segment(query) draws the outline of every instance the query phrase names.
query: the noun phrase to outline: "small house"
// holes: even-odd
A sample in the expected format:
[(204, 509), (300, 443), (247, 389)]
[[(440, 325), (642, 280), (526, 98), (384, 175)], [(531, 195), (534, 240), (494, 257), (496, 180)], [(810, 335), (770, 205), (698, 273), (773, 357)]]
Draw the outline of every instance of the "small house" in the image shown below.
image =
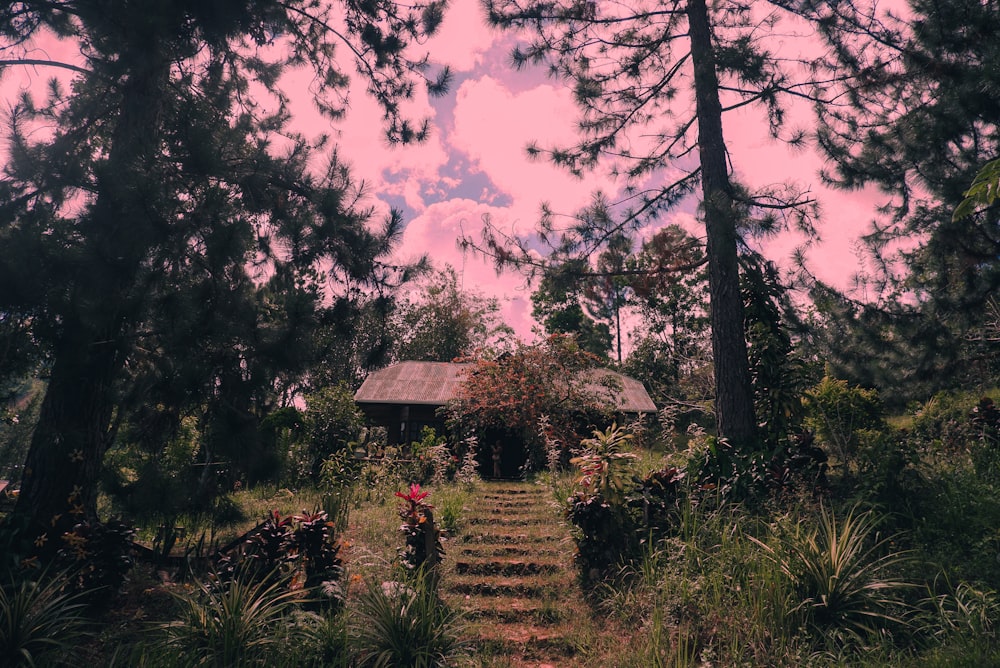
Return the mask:
[[(459, 389), (471, 364), (456, 363), (404, 361), (371, 373), (355, 394), (355, 401), (370, 422), (386, 428), (390, 445), (403, 444), (418, 440), (424, 427), (433, 427), (438, 434), (444, 433), (445, 426), (436, 411), (458, 395)], [(593, 369), (582, 373), (578, 379), (595, 396), (603, 398), (619, 413), (629, 416), (656, 412), (656, 407), (641, 382), (608, 369)]]

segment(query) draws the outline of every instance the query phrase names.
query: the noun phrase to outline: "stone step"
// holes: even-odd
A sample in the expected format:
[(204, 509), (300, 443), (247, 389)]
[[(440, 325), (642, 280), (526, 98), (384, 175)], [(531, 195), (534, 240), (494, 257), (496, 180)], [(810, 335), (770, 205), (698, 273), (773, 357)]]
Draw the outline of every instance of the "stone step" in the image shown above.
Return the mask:
[(538, 526), (551, 524), (542, 518), (528, 517), (473, 517), (468, 520), (468, 524), (474, 526), (508, 526), (512, 527), (517, 526)]
[(572, 541), (561, 535), (555, 534), (544, 534), (532, 536), (525, 534), (487, 533), (477, 533), (475, 534), (463, 534), (457, 538), (457, 541), (466, 544), (515, 545), (550, 544), (564, 542), (568, 545), (572, 545)]
[(545, 665), (550, 662), (560, 661), (559, 665), (568, 665), (560, 662), (578, 655), (579, 648), (562, 634), (557, 632), (547, 633), (541, 628), (536, 632), (526, 631), (526, 637), (510, 639), (487, 633), (472, 640), (477, 650), (487, 656), (520, 656), (523, 660), (531, 661), (530, 665)]
[(479, 495), (480, 498), (493, 499), (504, 499), (508, 497), (515, 496), (519, 497), (524, 496), (531, 496), (540, 497), (550, 495), (547, 490), (536, 488), (518, 488), (512, 487), (508, 488), (498, 487), (488, 487), (486, 491)]
[(553, 590), (557, 589), (552, 584), (542, 582), (533, 577), (487, 576), (455, 575), (444, 589), (453, 594), (473, 596), (499, 596), (541, 598), (552, 595)]
[(481, 502), (476, 504), (476, 508), (486, 509), (493, 508), (497, 509), (518, 508), (534, 508), (540, 505), (539, 501), (526, 499), (513, 501), (507, 500), (490, 500)]
[(546, 548), (538, 547), (532, 548), (521, 546), (512, 545), (510, 546), (497, 546), (467, 547), (460, 550), (459, 554), (463, 556), (490, 557), (530, 557), (534, 558), (549, 557), (559, 557), (565, 554), (567, 551), (554, 548)]
[(562, 565), (550, 563), (541, 563), (533, 561), (516, 561), (488, 560), (486, 561), (459, 561), (455, 563), (455, 572), (461, 575), (483, 575), (490, 576), (494, 575), (519, 576), (550, 574), (564, 571)]

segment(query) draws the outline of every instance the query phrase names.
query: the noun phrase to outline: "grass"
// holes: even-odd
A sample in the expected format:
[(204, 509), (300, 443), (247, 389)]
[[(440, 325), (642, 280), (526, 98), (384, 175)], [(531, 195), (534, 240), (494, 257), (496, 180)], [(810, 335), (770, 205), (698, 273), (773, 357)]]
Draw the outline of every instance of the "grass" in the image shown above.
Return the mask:
[[(365, 660), (372, 665), (406, 665), (407, 646), (435, 647), (420, 658), (430, 666), (484, 628), (498, 628), (500, 619), (511, 619), (522, 628), (561, 628), (559, 639), (523, 638), (513, 643), (529, 656), (560, 656), (574, 666), (806, 665), (911, 666), (1000, 665), (998, 595), (987, 586), (928, 582), (925, 590), (903, 587), (901, 571), (933, 580), (935, 573), (908, 566), (888, 538), (879, 534), (878, 515), (852, 507), (822, 506), (810, 496), (751, 509), (723, 502), (699, 505), (682, 502), (673, 534), (645, 544), (643, 553), (595, 591), (592, 608), (566, 604), (565, 591), (574, 586), (570, 542), (551, 539), (556, 528), (561, 533), (560, 504), (573, 490), (573, 474), (545, 474), (523, 488), (538, 501), (522, 505), (514, 494), (492, 494), (484, 487), (443, 484), (429, 488), (436, 518), (450, 530), (444, 567), (456, 583), (465, 582), (453, 570), (461, 558), (472, 570), (489, 561), (564, 564), (570, 574), (544, 571), (484, 578), (499, 583), (526, 582), (535, 598), (521, 610), (481, 610), (482, 617), (460, 623), (454, 615), (463, 597), (450, 597), (451, 611), (428, 599), (383, 590), (380, 583), (401, 581), (397, 552), (403, 545), (394, 493), (404, 485), (393, 478), (378, 481), (354, 497), (341, 553), (345, 560), (346, 609), (338, 613), (303, 613), (293, 597), (251, 588), (231, 593), (231, 601), (194, 584), (161, 586), (153, 580), (142, 583), (128, 606), (150, 607), (142, 616), (132, 607), (115, 617), (116, 632), (103, 632), (105, 648), (88, 649), (95, 665), (183, 666), (182, 657), (214, 657), (218, 666), (270, 660), (274, 665), (353, 665)], [(215, 536), (237, 535), (273, 509), (288, 514), (318, 506), (322, 498), (317, 491), (260, 487), (233, 494), (246, 521)], [(499, 637), (478, 642), (470, 666), (523, 666), (509, 654), (512, 640)], [(60, 643), (52, 657), (78, 643), (72, 623), (65, 633), (45, 632)], [(634, 466), (639, 474), (663, 465), (663, 456), (645, 453)], [(177, 593), (172, 606), (149, 603), (168, 589)], [(156, 621), (162, 633), (157, 639), (138, 632)]]

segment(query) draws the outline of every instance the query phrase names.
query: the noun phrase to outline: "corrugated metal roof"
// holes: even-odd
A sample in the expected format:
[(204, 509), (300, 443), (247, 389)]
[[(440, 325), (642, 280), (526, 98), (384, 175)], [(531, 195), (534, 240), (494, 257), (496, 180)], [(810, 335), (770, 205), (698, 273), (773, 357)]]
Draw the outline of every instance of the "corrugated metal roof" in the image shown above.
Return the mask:
[(584, 389), (599, 398), (614, 404), (618, 411), (628, 413), (655, 413), (657, 409), (642, 383), (635, 379), (608, 369), (592, 369), (581, 373), (586, 384)]
[[(443, 405), (458, 395), (459, 387), (465, 378), (465, 371), (471, 364), (405, 361), (371, 373), (356, 393), (355, 399), (358, 403), (381, 404)], [(640, 381), (606, 369), (595, 369), (583, 373), (586, 390), (615, 404), (616, 409), (622, 412), (639, 413), (652, 413), (656, 411), (656, 407)]]
[(453, 398), (457, 396), (459, 386), (464, 379), (464, 372), (471, 364), (404, 361), (369, 374), (355, 395), (355, 402), (362, 403), (428, 405), (443, 405)]

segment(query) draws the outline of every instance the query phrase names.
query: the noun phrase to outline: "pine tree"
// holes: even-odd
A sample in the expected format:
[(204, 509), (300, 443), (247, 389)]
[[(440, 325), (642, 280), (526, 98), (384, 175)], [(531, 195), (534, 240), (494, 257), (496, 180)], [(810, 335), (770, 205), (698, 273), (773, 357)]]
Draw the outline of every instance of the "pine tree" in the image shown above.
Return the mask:
[(866, 239), (876, 269), (863, 283), (870, 298), (857, 302), (822, 285), (815, 285), (816, 300), (836, 322), (840, 371), (859, 381), (877, 383), (900, 399), (917, 398), (945, 385), (992, 382), (1000, 357), (996, 328), (996, 292), (1000, 282), (1000, 207), (994, 205), (954, 215), (982, 166), (1000, 155), (1000, 23), (1000, 10), (995, 3), (973, 0), (910, 0), (907, 21), (863, 15), (839, 4), (814, 9), (832, 47), (826, 68), (855, 75), (864, 84), (844, 91), (847, 104), (820, 108), (820, 143), (834, 163), (827, 179), (846, 190), (873, 184), (887, 194), (887, 203)]
[[(290, 133), (279, 77), (288, 67), (310, 67), (316, 78), (316, 103), (332, 119), (345, 113), (347, 79), (338, 50), (347, 50), (383, 108), (389, 141), (413, 141), (426, 134), (426, 125), (413, 123), (400, 114), (400, 101), (412, 94), (426, 64), (406, 57), (406, 46), (439, 24), (442, 4), (405, 7), (381, 0), (327, 5), (316, 0), (149, 0), (69, 0), (57, 3), (27, 0), (0, 9), (5, 66), (35, 61), (25, 57), (33, 39), (51, 33), (78, 46), (83, 66), (65, 64), (78, 73), (68, 96), (54, 84), (44, 106), (23, 99), (11, 115), (10, 156), (0, 187), (0, 241), (4, 246), (0, 311), (31, 317), (32, 333), (51, 360), (48, 387), (26, 461), (16, 515), (27, 521), (41, 553), (58, 550), (61, 535), (79, 519), (96, 517), (97, 481), (103, 458), (134, 395), (144, 393), (135, 379), (158, 366), (160, 378), (177, 372), (205, 395), (225, 395), (214, 407), (235, 406), (234, 413), (216, 415), (216, 429), (241, 428), (239, 419), (256, 399), (247, 378), (260, 376), (264, 358), (276, 369), (280, 350), (293, 350), (300, 324), (312, 319), (329, 265), (362, 283), (389, 278), (380, 262), (402, 226), (396, 213), (375, 233), (348, 172), (335, 158), (321, 174), (313, 171), (315, 156), (325, 145)], [(48, 122), (52, 137), (38, 140), (32, 130), (37, 122)], [(186, 391), (185, 381), (161, 386), (176, 392)], [(38, 258), (31, 268), (23, 258)]]
[[(599, 224), (577, 233), (577, 251), (590, 253), (625, 227), (647, 221), (699, 190), (707, 260), (718, 432), (743, 448), (755, 448), (756, 424), (739, 283), (739, 250), (744, 237), (753, 227), (774, 228), (783, 212), (808, 228), (809, 203), (789, 187), (751, 193), (736, 183), (729, 170), (723, 118), (726, 112), (749, 105), (763, 106), (770, 118), (772, 135), (779, 135), (784, 120), (783, 95), (811, 96), (807, 80), (794, 80), (795, 60), (769, 50), (768, 31), (797, 13), (773, 6), (759, 12), (754, 4), (726, 0), (709, 6), (704, 0), (676, 0), (660, 3), (597, 3), (577, 0), (517, 2), (513, 0), (490, 0), (486, 4), (493, 25), (528, 31), (532, 43), (514, 52), (514, 64), (546, 63), (552, 75), (569, 81), (581, 111), (578, 142), (569, 147), (529, 148), (578, 175), (608, 159), (628, 186), (617, 222), (607, 227)], [(485, 244), (502, 261), (511, 256), (502, 239), (493, 238)], [(658, 185), (638, 187), (642, 179), (669, 169)]]

